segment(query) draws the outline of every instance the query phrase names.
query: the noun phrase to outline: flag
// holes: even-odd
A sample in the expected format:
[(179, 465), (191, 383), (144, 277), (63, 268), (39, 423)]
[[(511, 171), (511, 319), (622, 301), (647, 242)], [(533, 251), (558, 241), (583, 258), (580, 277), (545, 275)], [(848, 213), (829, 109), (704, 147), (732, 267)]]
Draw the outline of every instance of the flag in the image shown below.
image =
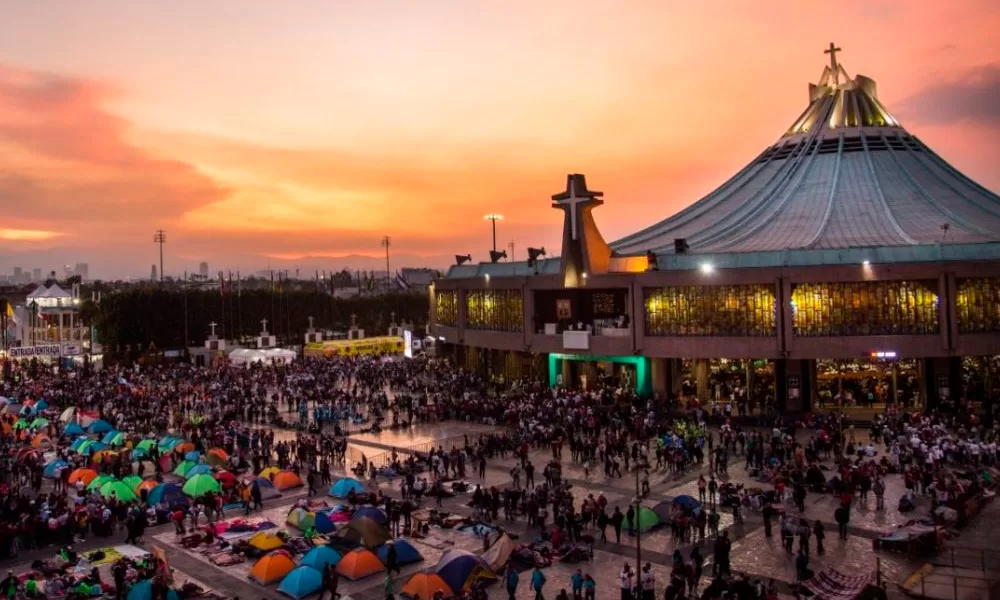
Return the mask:
[(220, 296), (224, 296), (224, 290), (225, 286), (224, 275), (222, 271), (219, 271), (219, 286)]
[(411, 285), (401, 273), (397, 270), (396, 277), (396, 282), (400, 289), (407, 290), (411, 289)]
[(237, 271), (237, 294), (239, 298), (241, 295), (241, 278), (240, 271)]

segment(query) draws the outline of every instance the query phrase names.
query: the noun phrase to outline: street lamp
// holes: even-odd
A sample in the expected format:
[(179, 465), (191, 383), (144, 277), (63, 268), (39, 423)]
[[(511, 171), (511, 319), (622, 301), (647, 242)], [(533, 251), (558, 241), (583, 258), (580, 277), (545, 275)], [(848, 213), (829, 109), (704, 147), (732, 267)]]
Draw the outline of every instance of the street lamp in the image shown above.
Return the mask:
[(492, 221), (492, 248), (495, 253), (497, 248), (496, 243), (496, 222), (499, 220), (503, 220), (503, 215), (495, 213), (491, 213), (484, 216), (484, 220), (488, 220)]

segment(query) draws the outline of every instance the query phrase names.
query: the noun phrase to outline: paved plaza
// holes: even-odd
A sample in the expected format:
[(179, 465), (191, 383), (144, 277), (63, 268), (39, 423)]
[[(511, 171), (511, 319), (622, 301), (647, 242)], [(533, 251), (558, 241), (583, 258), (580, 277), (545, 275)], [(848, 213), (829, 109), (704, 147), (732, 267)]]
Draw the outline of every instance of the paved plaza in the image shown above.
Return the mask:
[[(805, 518), (824, 521), (827, 530), (826, 553), (819, 557), (813, 551), (810, 568), (817, 571), (830, 566), (851, 574), (879, 567), (890, 597), (903, 596), (897, 585), (925, 563), (921, 560), (900, 555), (873, 552), (872, 540), (880, 533), (923, 513), (928, 501), (920, 499), (917, 512), (902, 516), (895, 508), (904, 486), (899, 475), (887, 477), (886, 511), (874, 511), (874, 497), (854, 507), (847, 541), (838, 541), (833, 515), (837, 500), (829, 495), (810, 494), (806, 501)], [(736, 525), (727, 508), (721, 514), (720, 531), (728, 531), (733, 543), (731, 557), (732, 569), (766, 580), (773, 577), (785, 593), (795, 577), (794, 560), (782, 549), (775, 522), (775, 537), (766, 538), (760, 513), (744, 511), (745, 523)], [(199, 553), (181, 548), (171, 526), (148, 530), (144, 547), (154, 544), (164, 548), (179, 577), (192, 579), (225, 596), (245, 598), (278, 598), (277, 585), (262, 586), (246, 579), (253, 561), (229, 567), (216, 567)], [(636, 565), (636, 539), (623, 531), (621, 544), (596, 542), (593, 561), (576, 564), (556, 563), (546, 569), (546, 598), (554, 598), (561, 588), (569, 589), (569, 578), (577, 567), (596, 578), (598, 599), (620, 598), (616, 577), (625, 561)], [(431, 439), (452, 440), (457, 446), (466, 432), (472, 435), (485, 429), (458, 423), (445, 423), (415, 427), (411, 431), (360, 435), (351, 442), (371, 457), (389, 448), (428, 443)], [(563, 477), (571, 484), (577, 503), (588, 494), (606, 496), (610, 510), (619, 505), (624, 512), (635, 493), (634, 473), (608, 479), (599, 468), (586, 477), (582, 466), (570, 462), (567, 451), (562, 462)], [(434, 565), (443, 552), (453, 547), (481, 553), (482, 538), (455, 530), (432, 527), (429, 537), (411, 541), (426, 560), (404, 568), (394, 579), (397, 592), (412, 574)], [(660, 527), (641, 535), (642, 562), (653, 562), (658, 598), (669, 578), (670, 556), (677, 547), (668, 527)], [(654, 470), (650, 476), (651, 492), (642, 503), (650, 507), (662, 500), (685, 494), (697, 497), (697, 476), (708, 471), (707, 463), (700, 471), (694, 469), (679, 475)], [(963, 546), (989, 547), (993, 528), (1000, 523), (1000, 505), (992, 504), (951, 543)], [(304, 489), (265, 502), (265, 510), (253, 516), (266, 518), (278, 526), (294, 535), (300, 534), (284, 524), (291, 505), (305, 497)], [(384, 597), (384, 577), (377, 575), (356, 582), (341, 579), (340, 592), (356, 600), (375, 600)], [(515, 459), (491, 462), (484, 480), (469, 475), (469, 481), (497, 487), (510, 485), (509, 472)], [(769, 488), (752, 480), (743, 469), (742, 457), (730, 460), (729, 477), (720, 478), (750, 487)], [(471, 517), (470, 494), (462, 494), (443, 500), (443, 511)], [(528, 530), (524, 521), (505, 522), (502, 518), (499, 525), (524, 541), (533, 539), (538, 530)], [(540, 469), (553, 458), (549, 449), (535, 449), (529, 458)], [(386, 493), (399, 498), (399, 479), (378, 479), (378, 486)], [(90, 539), (80, 549), (111, 546), (120, 539)], [(526, 575), (522, 577), (518, 598), (532, 598)], [(489, 588), (490, 598), (505, 598), (505, 591), (498, 584)], [(711, 541), (705, 541), (700, 549), (711, 567)], [(339, 501), (322, 494), (316, 498), (332, 505)], [(691, 551), (690, 544), (679, 547), (686, 558)], [(333, 477), (347, 474), (341, 466)], [(433, 499), (425, 499), (424, 507), (433, 506)], [(239, 510), (226, 518), (242, 516)]]

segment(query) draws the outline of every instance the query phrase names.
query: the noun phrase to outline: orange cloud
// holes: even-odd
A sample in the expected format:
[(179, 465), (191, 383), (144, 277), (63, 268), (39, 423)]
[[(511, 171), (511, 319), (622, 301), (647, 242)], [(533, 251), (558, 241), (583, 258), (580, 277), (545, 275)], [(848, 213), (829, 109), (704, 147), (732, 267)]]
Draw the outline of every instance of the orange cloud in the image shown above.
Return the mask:
[(0, 229), (0, 240), (17, 241), (45, 241), (60, 237), (64, 234), (49, 231), (0, 228)]

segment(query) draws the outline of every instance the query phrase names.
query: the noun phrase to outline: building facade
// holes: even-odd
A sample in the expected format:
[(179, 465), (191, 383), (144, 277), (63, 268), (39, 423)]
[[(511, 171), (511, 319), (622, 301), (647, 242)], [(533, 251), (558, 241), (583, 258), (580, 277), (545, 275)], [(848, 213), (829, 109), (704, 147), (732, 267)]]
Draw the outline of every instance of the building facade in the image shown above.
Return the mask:
[(590, 213), (604, 202), (581, 175), (568, 175), (566, 190), (552, 197), (553, 207), (564, 212), (561, 256), (526, 262), (465, 264), (452, 267), (431, 289), (432, 330), (447, 352), (464, 365), (510, 375), (546, 373), (551, 381), (586, 386), (587, 364), (601, 363), (626, 370), (640, 392), (666, 396), (679, 390), (679, 361), (691, 360), (699, 372), (707, 359), (761, 359), (773, 363), (775, 403), (786, 410), (807, 410), (817, 397), (817, 361), (873, 360), (890, 364), (895, 386), (895, 361), (906, 359), (917, 364), (920, 394), (927, 401), (958, 395), (962, 387), (961, 358), (1000, 355), (1000, 198), (964, 176), (903, 128), (877, 98), (875, 81), (863, 76), (850, 77), (830, 49), (831, 60), (817, 84), (810, 85), (808, 107), (779, 139), (718, 189), (670, 218), (609, 244), (605, 242)]

